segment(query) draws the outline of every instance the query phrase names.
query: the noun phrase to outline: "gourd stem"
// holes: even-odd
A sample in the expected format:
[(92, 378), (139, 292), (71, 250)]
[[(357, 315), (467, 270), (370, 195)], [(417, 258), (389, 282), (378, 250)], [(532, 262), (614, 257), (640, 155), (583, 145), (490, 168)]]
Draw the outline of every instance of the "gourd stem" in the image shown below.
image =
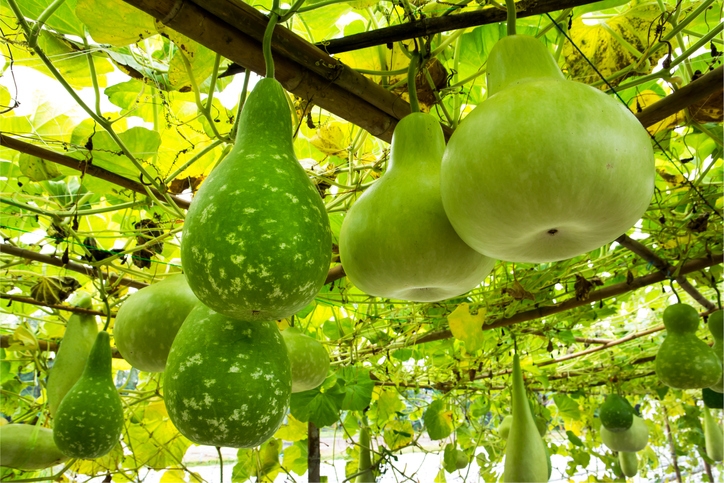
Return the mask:
[(409, 101), (412, 113), (420, 112), (419, 102), (418, 100), (415, 79), (420, 63), (420, 56), (418, 52), (414, 52), (411, 58), (408, 70), (408, 83)]
[(269, 19), (264, 35), (262, 44), (266, 70), (266, 77), (274, 79), (274, 65), (272, 55), (271, 42), (274, 29), (279, 20), (278, 10), (279, 0), (274, 0), (270, 14)]
[(515, 0), (506, 0), (507, 14), (507, 35), (509, 36), (516, 35), (516, 13)]

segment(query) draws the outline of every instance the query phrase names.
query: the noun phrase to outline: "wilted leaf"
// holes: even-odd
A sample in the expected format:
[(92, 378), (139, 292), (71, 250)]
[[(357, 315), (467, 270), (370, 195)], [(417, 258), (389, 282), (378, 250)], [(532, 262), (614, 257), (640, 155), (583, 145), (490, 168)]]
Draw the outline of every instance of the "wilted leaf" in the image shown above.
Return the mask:
[(59, 177), (62, 175), (55, 164), (34, 156), (23, 153), (20, 156), (18, 161), (19, 167), (22, 173), (33, 181), (41, 181), (54, 179)]
[(455, 338), (464, 342), (466, 351), (470, 352), (474, 352), (482, 348), (485, 340), (485, 335), (482, 329), (484, 324), (486, 309), (480, 308), (477, 315), (471, 315), (469, 312), (469, 305), (466, 303), (462, 303), (448, 316), (448, 320), (451, 331)]
[(82, 286), (75, 278), (67, 276), (61, 277), (42, 277), (31, 289), (31, 296), (36, 300), (42, 303), (51, 305), (58, 304), (63, 301), (76, 290)]
[(531, 293), (525, 290), (523, 286), (515, 279), (512, 286), (510, 287), (503, 288), (501, 292), (504, 294), (508, 294), (516, 300), (521, 300), (526, 299), (530, 300), (535, 301), (535, 296)]
[(429, 436), (433, 440), (437, 440), (444, 439), (452, 433), (453, 429), (453, 414), (451, 410), (447, 409), (445, 403), (441, 400), (435, 400), (427, 408), (423, 415), (423, 420)]
[(328, 155), (339, 155), (345, 152), (349, 144), (345, 132), (342, 130), (341, 123), (335, 122), (329, 122), (320, 127), (310, 141), (317, 149)]
[(588, 299), (589, 294), (594, 287), (603, 285), (603, 281), (597, 276), (592, 277), (591, 279), (587, 279), (580, 275), (576, 273), (576, 280), (574, 286), (575, 291), (577, 300), (584, 300)]

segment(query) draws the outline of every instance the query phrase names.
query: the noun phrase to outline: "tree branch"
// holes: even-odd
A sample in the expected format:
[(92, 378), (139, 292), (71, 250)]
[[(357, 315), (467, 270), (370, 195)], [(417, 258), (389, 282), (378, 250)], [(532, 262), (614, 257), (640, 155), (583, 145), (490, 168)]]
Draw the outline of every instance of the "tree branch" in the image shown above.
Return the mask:
[[(32, 298), (9, 294), (4, 294), (0, 293), (0, 299), (10, 300), (12, 302), (16, 302), (51, 308), (57, 310), (67, 311), (73, 313), (92, 315), (96, 315), (106, 317), (106, 313), (101, 311), (62, 304), (49, 304), (38, 301)], [(111, 317), (115, 317), (116, 313), (111, 313)]]

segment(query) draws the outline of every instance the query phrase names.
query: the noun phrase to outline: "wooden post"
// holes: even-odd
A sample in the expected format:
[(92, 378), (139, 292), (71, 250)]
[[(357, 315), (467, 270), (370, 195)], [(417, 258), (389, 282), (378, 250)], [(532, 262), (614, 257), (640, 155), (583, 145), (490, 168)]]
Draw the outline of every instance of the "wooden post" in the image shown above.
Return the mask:
[(308, 482), (313, 483), (320, 483), (320, 447), (319, 430), (311, 421), (308, 424)]

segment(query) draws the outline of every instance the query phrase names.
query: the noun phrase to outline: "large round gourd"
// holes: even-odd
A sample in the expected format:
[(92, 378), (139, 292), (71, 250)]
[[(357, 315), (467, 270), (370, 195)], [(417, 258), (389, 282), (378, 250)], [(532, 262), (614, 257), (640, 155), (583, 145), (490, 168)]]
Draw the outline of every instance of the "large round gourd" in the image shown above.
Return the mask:
[(570, 258), (592, 250), (612, 241), (635, 224), (647, 209), (653, 193), (655, 172), (653, 151), (648, 133), (626, 106), (592, 87), (565, 79), (552, 56), (540, 41), (524, 35), (503, 37), (492, 49), (487, 62), (488, 98), (469, 114), (450, 138), (442, 163), (441, 190), (444, 207), (455, 230), (468, 245), (491, 258), (509, 261), (538, 263)]
[(150, 372), (163, 372), (171, 345), (181, 325), (191, 310), (199, 301), (190, 288), (184, 276), (179, 274), (170, 276), (162, 281), (146, 287), (131, 295), (122, 305), (115, 319), (114, 334), (116, 345), (122, 356), (134, 367), (140, 370)]
[(7, 424), (0, 426), (0, 466), (24, 470), (38, 470), (48, 468), (63, 462), (68, 458), (56, 447), (53, 438), (53, 430), (29, 424)]
[(476, 252), (462, 241), (451, 225), (444, 210), (440, 193), (440, 166), (445, 144), (443, 133), (438, 120), (429, 114), (413, 113), (403, 118), (396, 127), (392, 137), (390, 157), (386, 173), (356, 201), (345, 217), (340, 234), (340, 257), (346, 274), (356, 287), (369, 295), (422, 302), (438, 301), (463, 294), (480, 284), (494, 266), (495, 261)]
[(330, 365), (329, 355), (325, 347), (317, 340), (303, 333), (297, 327), (288, 327), (281, 333), (288, 351), (291, 366), (292, 378), (292, 393), (302, 392), (316, 388), (324, 382)]
[(194, 199), (185, 220), (181, 246), (182, 264), (191, 289), (204, 304), (221, 314), (247, 321), (280, 319), (291, 315), (307, 305), (323, 285), (331, 259), (331, 232), (325, 207), (320, 196), (296, 158), (293, 146), (291, 116), (285, 93), (277, 80), (267, 78), (258, 82), (244, 104), (233, 149), (205, 180)]
[(171, 420), (182, 434), (197, 444), (241, 448), (255, 447), (270, 438), (281, 424), (289, 405), (291, 390), (291, 369), (286, 347), (275, 322), (235, 320), (199, 304), (190, 313), (180, 329), (172, 345), (164, 375), (164, 399)]

